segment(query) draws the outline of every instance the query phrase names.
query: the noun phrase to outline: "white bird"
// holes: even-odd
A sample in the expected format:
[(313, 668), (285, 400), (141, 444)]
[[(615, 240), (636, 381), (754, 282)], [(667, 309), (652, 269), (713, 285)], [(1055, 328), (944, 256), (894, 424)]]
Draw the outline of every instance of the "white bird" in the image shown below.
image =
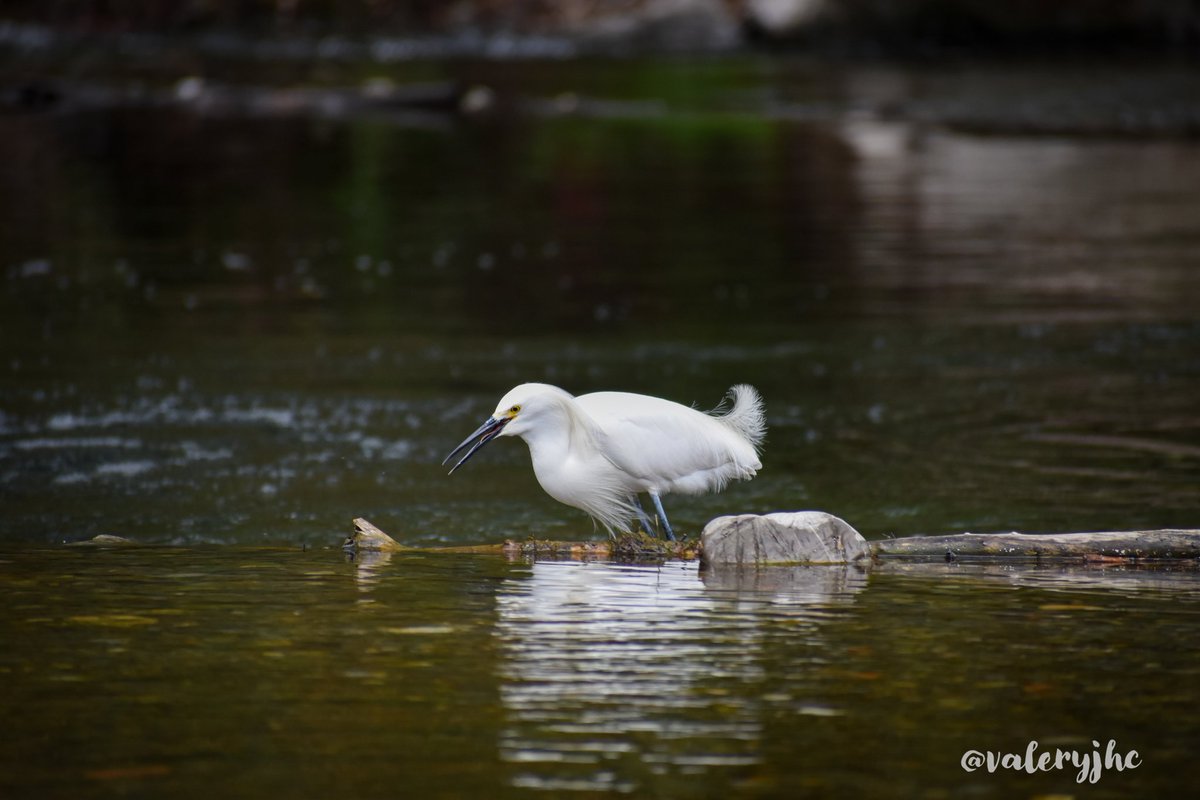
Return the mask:
[(535, 474), (542, 488), (556, 500), (586, 512), (609, 531), (629, 531), (635, 516), (649, 532), (650, 523), (636, 495), (648, 493), (668, 538), (675, 538), (662, 506), (661, 495), (670, 493), (697, 494), (720, 491), (730, 480), (749, 480), (762, 467), (758, 454), (766, 429), (762, 397), (746, 383), (730, 388), (731, 407), (720, 406), (708, 414), (665, 399), (625, 392), (598, 392), (575, 397), (556, 386), (528, 382), (512, 389), (501, 399), (492, 415), (445, 458), (444, 465), (466, 448), (466, 452), (449, 471), (453, 473), (490, 441), (501, 436), (520, 436), (528, 445)]

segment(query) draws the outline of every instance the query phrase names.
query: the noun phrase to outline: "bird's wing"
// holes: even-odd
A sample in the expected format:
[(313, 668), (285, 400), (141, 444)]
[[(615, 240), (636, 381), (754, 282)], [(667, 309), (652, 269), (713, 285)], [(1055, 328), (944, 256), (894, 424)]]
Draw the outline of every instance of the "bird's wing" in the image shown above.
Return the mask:
[[(599, 426), (605, 435), (604, 452), (616, 466), (651, 485), (659, 485), (665, 490), (675, 483), (700, 473), (708, 472), (737, 462), (747, 446), (731, 431), (709, 415), (674, 402), (650, 396), (616, 392), (599, 392), (577, 397), (577, 401)], [(751, 449), (751, 460), (757, 465)]]

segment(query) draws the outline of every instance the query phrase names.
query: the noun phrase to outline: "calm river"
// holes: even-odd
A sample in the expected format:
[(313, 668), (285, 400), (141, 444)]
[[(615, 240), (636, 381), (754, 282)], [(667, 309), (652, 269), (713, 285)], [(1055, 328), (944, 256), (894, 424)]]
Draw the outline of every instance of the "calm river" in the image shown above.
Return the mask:
[[(732, 383), (754, 383), (767, 401), (769, 432), (760, 477), (717, 496), (666, 500), (675, 527), (693, 535), (716, 514), (817, 508), (842, 516), (869, 537), (988, 530), (1052, 531), (1200, 527), (1200, 140), (1163, 132), (1146, 103), (1194, 114), (1195, 95), (1175, 71), (837, 69), (754, 58), (699, 61), (439, 63), (262, 67), (277, 87), (419, 81), (489, 85), (496, 105), (482, 116), (376, 106), (350, 113), (290, 97), (214, 110), (143, 65), (133, 77), (163, 92), (0, 114), (0, 588), (0, 795), (7, 797), (594, 797), (1152, 797), (1198, 790), (1193, 754), (1200, 743), (1200, 578), (1190, 571), (954, 566), (709, 574), (688, 563), (631, 566), (424, 553), (353, 562), (337, 549), (355, 516), (365, 516), (410, 546), (596, 536), (589, 520), (541, 493), (519, 441), (498, 442), (449, 479), (439, 462), (515, 383), (540, 379), (576, 392), (624, 388), (711, 408)], [(1035, 773), (962, 769), (965, 751), (1103, 750), (1111, 739), (1142, 765), (1078, 785), (1074, 768)], [(236, 88), (249, 66), (221, 61), (208, 69), (209, 85)], [(104, 532), (134, 539), (132, 549), (65, 547)]]

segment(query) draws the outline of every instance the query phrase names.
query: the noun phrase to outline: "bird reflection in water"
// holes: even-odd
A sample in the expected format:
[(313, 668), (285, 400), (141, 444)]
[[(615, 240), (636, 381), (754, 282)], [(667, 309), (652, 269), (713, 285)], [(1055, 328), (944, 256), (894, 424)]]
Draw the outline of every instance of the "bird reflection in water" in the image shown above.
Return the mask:
[(850, 602), (866, 585), (865, 573), (847, 567), (781, 568), (749, 573), (701, 573), (695, 563), (672, 562), (659, 566), (544, 561), (533, 563), (527, 576), (505, 580), (498, 593), (496, 634), (501, 652), (501, 699), (508, 721), (499, 741), (500, 757), (514, 766), (514, 785), (548, 790), (641, 791), (663, 787), (672, 776), (700, 774), (710, 770), (741, 770), (751, 774), (761, 758), (764, 704), (781, 700), (768, 687), (787, 676), (773, 675), (762, 655), (766, 628), (784, 624), (788, 636), (819, 647), (828, 606)]

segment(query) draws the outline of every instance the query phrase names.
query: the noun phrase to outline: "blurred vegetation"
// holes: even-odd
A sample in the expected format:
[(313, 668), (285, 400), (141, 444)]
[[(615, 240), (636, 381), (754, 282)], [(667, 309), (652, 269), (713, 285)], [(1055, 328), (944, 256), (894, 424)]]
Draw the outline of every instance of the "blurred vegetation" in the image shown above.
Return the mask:
[[(1167, 51), (1177, 55), (1193, 55), (1200, 40), (1200, 0), (1010, 0), (1000, 3), (977, 0), (700, 0), (670, 4), (672, 9), (695, 8), (697, 13), (726, 15), (731, 25), (741, 25), (745, 41), (772, 40), (835, 51), (907, 53), (973, 48), (1046, 51), (1091, 49)], [(252, 36), (389, 36), (454, 35), (466, 32), (489, 34), (578, 33), (612, 18), (634, 19), (664, 6), (655, 0), (467, 0), (440, 3), (436, 0), (188, 0), (86, 0), (82, 2), (8, 0), (0, 13), (0, 20), (82, 32), (142, 32), (181, 34), (219, 31)], [(760, 6), (804, 8), (804, 23), (783, 31), (758, 24)]]
[(826, 40), (834, 47), (877, 48), (885, 52), (911, 53), (950, 50), (971, 52), (973, 48), (1016, 52), (1078, 50), (1158, 50), (1186, 54), (1200, 39), (1200, 2), (1193, 0), (1007, 0), (1003, 3), (986, 0), (836, 0), (822, 4), (826, 9), (800, 37), (815, 46)]
[(131, 31), (180, 32), (221, 29), (258, 33), (286, 34), (312, 29), (334, 32), (368, 31), (381, 24), (397, 30), (432, 27), (438, 19), (437, 9), (452, 5), (431, 0), (401, 0), (394, 2), (337, 2), (333, 0), (187, 0), (181, 3), (170, 0), (85, 0), (78, 2), (14, 0), (5, 4), (4, 16), (16, 21), (99, 31)]

